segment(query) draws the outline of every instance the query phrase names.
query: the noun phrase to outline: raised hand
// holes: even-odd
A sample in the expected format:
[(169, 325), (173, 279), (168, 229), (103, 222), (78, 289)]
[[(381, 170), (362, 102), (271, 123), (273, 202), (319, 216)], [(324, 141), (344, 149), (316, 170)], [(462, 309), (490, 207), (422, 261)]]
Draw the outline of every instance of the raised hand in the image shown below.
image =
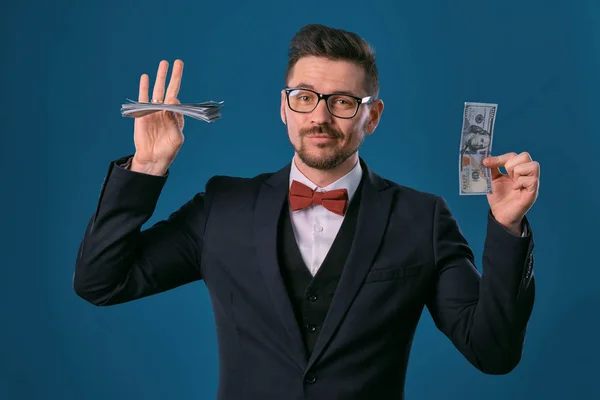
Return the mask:
[[(491, 168), (492, 184), (492, 193), (487, 195), (492, 214), (496, 220), (516, 235), (520, 235), (522, 222), (525, 215), (537, 199), (539, 187), (540, 166), (538, 162), (533, 161), (530, 155), (525, 152), (518, 154), (513, 152), (493, 157), (489, 157), (483, 160), (484, 166)], [(508, 174), (501, 173), (499, 167), (504, 167)]]
[[(183, 129), (184, 125), (184, 119), (183, 115), (169, 111), (159, 111), (134, 120), (134, 134), (135, 154), (132, 161), (131, 170), (154, 175), (164, 175), (176, 156), (184, 141)], [(163, 59), (159, 64), (158, 70), (152, 94), (151, 101), (169, 104), (179, 104), (177, 97), (179, 92), (183, 70), (183, 63), (180, 59), (175, 61), (168, 87), (165, 94), (165, 86), (169, 63)], [(149, 102), (149, 78), (147, 74), (142, 74), (140, 81), (138, 101), (143, 102)]]

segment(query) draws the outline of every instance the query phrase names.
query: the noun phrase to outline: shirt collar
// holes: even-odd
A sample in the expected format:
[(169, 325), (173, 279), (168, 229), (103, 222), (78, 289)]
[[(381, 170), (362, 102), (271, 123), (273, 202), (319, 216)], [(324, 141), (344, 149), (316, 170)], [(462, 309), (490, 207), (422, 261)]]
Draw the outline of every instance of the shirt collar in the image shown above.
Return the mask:
[(361, 181), (363, 171), (359, 161), (357, 161), (354, 167), (345, 175), (329, 185), (323, 188), (320, 188), (306, 177), (297, 167), (294, 160), (292, 160), (289, 181), (290, 187), (293, 180), (299, 181), (314, 190), (321, 191), (326, 191), (345, 188), (348, 192), (349, 199), (352, 199)]

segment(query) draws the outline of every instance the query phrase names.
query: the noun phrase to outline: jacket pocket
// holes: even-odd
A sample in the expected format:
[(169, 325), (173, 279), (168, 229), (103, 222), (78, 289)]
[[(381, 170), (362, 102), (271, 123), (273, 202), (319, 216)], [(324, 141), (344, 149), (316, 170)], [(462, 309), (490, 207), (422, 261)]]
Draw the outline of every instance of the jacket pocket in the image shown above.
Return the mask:
[(365, 283), (369, 283), (376, 282), (392, 280), (401, 279), (409, 277), (416, 275), (420, 272), (422, 268), (422, 264), (415, 264), (413, 265), (396, 267), (392, 268), (380, 269), (371, 270), (367, 275)]

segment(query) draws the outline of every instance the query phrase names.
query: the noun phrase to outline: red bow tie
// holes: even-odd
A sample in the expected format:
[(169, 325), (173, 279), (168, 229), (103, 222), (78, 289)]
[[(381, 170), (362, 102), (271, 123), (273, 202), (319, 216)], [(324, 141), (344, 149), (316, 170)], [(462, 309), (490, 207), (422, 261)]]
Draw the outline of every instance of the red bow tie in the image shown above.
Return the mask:
[(290, 205), (293, 211), (302, 209), (314, 204), (321, 205), (330, 211), (342, 216), (345, 214), (348, 202), (348, 193), (346, 189), (340, 189), (323, 192), (318, 192), (295, 180), (292, 183), (290, 190), (289, 199)]

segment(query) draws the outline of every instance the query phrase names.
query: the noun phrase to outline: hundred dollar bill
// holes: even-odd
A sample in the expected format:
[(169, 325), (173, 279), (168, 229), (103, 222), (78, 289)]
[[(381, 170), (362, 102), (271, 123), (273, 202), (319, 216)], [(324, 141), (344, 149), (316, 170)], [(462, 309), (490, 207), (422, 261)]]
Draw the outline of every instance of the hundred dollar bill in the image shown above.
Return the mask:
[(490, 155), (492, 144), (494, 126), (497, 109), (497, 104), (465, 102), (463, 118), (463, 124), (460, 145), (459, 174), (460, 195), (480, 195), (492, 193), (491, 173), (489, 168), (483, 166), (482, 160)]

